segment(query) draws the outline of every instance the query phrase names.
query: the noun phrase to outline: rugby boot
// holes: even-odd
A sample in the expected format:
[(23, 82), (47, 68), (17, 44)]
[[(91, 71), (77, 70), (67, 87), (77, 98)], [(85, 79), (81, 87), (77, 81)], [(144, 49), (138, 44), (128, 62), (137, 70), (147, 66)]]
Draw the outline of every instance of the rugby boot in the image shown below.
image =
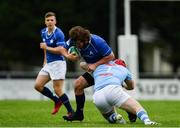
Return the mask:
[(115, 118), (117, 123), (124, 124), (126, 124), (126, 122), (122, 116), (123, 115), (117, 114)]
[(147, 120), (149, 121), (145, 121), (144, 124), (147, 125), (158, 125), (158, 123), (153, 121)]
[(55, 104), (51, 114), (54, 115), (58, 112), (62, 104), (62, 102), (60, 101), (56, 103)]
[(82, 121), (84, 118), (83, 112), (82, 114), (81, 112), (79, 113), (76, 112), (65, 116), (63, 116), (64, 120), (69, 121)]

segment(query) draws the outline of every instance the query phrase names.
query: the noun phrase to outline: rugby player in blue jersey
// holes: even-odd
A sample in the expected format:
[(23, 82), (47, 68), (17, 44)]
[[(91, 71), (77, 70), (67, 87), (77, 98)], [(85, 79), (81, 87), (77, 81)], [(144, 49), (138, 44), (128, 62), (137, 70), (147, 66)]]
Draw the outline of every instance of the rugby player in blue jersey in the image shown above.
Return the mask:
[[(82, 75), (77, 78), (74, 83), (74, 87), (76, 102), (77, 107), (76, 108), (76, 112), (71, 115), (65, 116), (63, 116), (64, 119), (68, 121), (72, 121), (77, 120), (82, 121), (84, 118), (83, 110), (84, 106), (85, 100), (84, 88), (94, 85), (94, 79), (90, 73), (87, 73), (95, 70), (97, 66), (107, 63), (112, 60), (114, 60), (114, 55), (112, 50), (104, 39), (97, 35), (93, 34), (91, 34), (89, 30), (84, 28), (80, 26), (76, 26), (72, 28), (71, 28), (69, 32), (69, 37), (70, 39), (66, 42), (64, 47), (65, 49), (69, 49), (72, 45), (73, 46), (77, 47), (79, 51), (81, 56), (88, 65), (88, 71), (86, 72)], [(67, 50), (65, 51), (61, 50), (61, 54), (62, 54), (67, 58), (71, 60), (71, 57), (67, 54)], [(135, 118), (136, 120), (136, 115)]]
[[(42, 41), (40, 44), (40, 48), (44, 50), (44, 62), (43, 67), (40, 71), (36, 79), (34, 88), (39, 92), (45, 96), (49, 98), (54, 101), (55, 105), (53, 111), (52, 109), (52, 113), (53, 115), (57, 113), (62, 104), (65, 106), (68, 112), (68, 113), (72, 113), (72, 111), (73, 111), (68, 98), (66, 94), (63, 92), (64, 78), (65, 80), (66, 70), (66, 63), (65, 58), (61, 55), (59, 53), (59, 47), (64, 45), (65, 41), (64, 33), (62, 32), (60, 28), (56, 27), (56, 16), (54, 12), (47, 12), (45, 15), (45, 23), (46, 27), (45, 28), (41, 30), (41, 35)], [(54, 91), (56, 95), (54, 95), (52, 91), (49, 88), (45, 87), (46, 83), (48, 83), (52, 79)]]
[(94, 89), (93, 100), (96, 106), (99, 110), (105, 119), (109, 121), (110, 123), (114, 123), (121, 120), (122, 118), (120, 115), (115, 112), (114, 107), (121, 108), (131, 113), (136, 114), (139, 119), (146, 125), (156, 125), (157, 123), (153, 121), (150, 120), (148, 115), (144, 108), (133, 98), (131, 97), (124, 91), (122, 86), (125, 81), (126, 85), (125, 88), (129, 90), (133, 89), (134, 87), (134, 82), (132, 79), (131, 73), (129, 71), (125, 66), (125, 65), (126, 64), (120, 63), (118, 63), (122, 61), (117, 59), (118, 60), (112, 61), (108, 62), (110, 63), (99, 65), (93, 73), (94, 80), (95, 82)]

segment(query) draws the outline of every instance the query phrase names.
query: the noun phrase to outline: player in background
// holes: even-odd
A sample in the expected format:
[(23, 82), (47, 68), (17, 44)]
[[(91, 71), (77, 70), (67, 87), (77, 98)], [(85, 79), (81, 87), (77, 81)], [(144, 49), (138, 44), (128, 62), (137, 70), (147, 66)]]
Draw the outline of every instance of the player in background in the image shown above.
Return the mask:
[[(94, 89), (93, 100), (96, 106), (99, 110), (105, 119), (109, 121), (110, 123), (114, 123), (118, 121), (118, 119), (123, 119), (118, 117), (120, 115), (115, 112), (114, 107), (122, 108), (122, 109), (134, 114), (136, 114), (139, 119), (146, 125), (156, 125), (157, 123), (153, 121), (150, 120), (148, 115), (145, 109), (140, 105), (138, 101), (131, 97), (123, 90), (122, 86), (125, 81), (126, 85), (125, 88), (128, 90), (132, 90), (134, 87), (134, 82), (132, 79), (131, 73), (129, 71), (125, 66), (126, 66), (123, 62), (123, 61), (117, 59), (106, 64), (99, 65), (93, 73), (93, 75), (95, 82)], [(88, 67), (86, 68), (82, 67), (83, 69), (87, 71)]]
[(76, 103), (76, 112), (72, 115), (67, 116), (63, 116), (64, 119), (68, 121), (72, 121), (77, 120), (82, 121), (84, 118), (83, 110), (84, 108), (85, 98), (84, 89), (90, 86), (94, 85), (94, 79), (90, 73), (89, 72), (93, 71), (97, 68), (96, 67), (102, 64), (108, 63), (109, 61), (114, 60), (114, 55), (112, 49), (110, 48), (105, 40), (99, 36), (94, 34), (91, 34), (89, 30), (84, 28), (80, 26), (74, 26), (76, 27), (72, 27), (69, 32), (69, 37), (70, 39), (66, 42), (64, 48), (65, 46), (66, 50), (61, 50), (61, 54), (62, 54), (67, 58), (71, 60), (68, 55), (67, 53), (67, 49), (68, 49), (72, 46), (73, 46), (77, 47), (79, 51), (81, 56), (88, 65), (88, 71), (86, 72), (82, 75), (77, 78), (74, 83), (74, 87)]
[[(44, 50), (44, 62), (43, 66), (38, 75), (35, 82), (35, 89), (42, 94), (47, 97), (54, 101), (55, 105), (53, 111), (52, 109), (52, 113), (53, 115), (57, 113), (62, 104), (65, 106), (68, 112), (68, 113), (72, 113), (72, 111), (73, 111), (68, 98), (66, 94), (63, 92), (64, 78), (65, 80), (66, 70), (66, 63), (65, 58), (61, 55), (59, 53), (59, 47), (64, 45), (65, 41), (64, 37), (64, 33), (62, 32), (60, 28), (56, 27), (56, 16), (54, 12), (47, 12), (45, 15), (45, 23), (46, 27), (45, 28), (41, 30), (41, 37), (43, 42), (40, 43), (40, 48)], [(45, 87), (46, 83), (48, 83), (52, 79), (54, 91), (56, 95), (53, 95), (53, 93), (49, 88)]]

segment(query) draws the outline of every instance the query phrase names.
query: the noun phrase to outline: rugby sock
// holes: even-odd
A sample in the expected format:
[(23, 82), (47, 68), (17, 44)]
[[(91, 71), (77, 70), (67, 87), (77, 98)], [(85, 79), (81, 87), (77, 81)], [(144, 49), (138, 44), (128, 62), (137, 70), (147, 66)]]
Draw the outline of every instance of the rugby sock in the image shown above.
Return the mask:
[(50, 91), (51, 90), (46, 87), (44, 87), (43, 91), (41, 93), (51, 99), (56, 103), (59, 101), (58, 97), (54, 95), (52, 95), (54, 94)]
[(143, 109), (142, 109), (137, 112), (137, 116), (141, 121), (145, 122), (150, 120), (148, 116), (146, 111)]
[(62, 101), (62, 102), (66, 108), (68, 112), (72, 112), (73, 110), (70, 103), (67, 95), (65, 94), (63, 94), (63, 95), (58, 98)]
[(116, 115), (117, 117), (116, 113), (114, 113), (110, 115), (107, 120), (110, 122), (108, 123), (115, 123), (116, 121)]
[(83, 113), (83, 110), (85, 101), (85, 97), (84, 92), (82, 95), (78, 95), (74, 96), (76, 97), (77, 108), (76, 112), (79, 113)]

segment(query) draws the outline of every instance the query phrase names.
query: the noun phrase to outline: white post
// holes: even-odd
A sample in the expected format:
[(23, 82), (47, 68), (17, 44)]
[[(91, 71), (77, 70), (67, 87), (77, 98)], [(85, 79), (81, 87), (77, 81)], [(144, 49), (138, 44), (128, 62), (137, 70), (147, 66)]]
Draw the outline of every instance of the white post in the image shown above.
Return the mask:
[(130, 20), (131, 22), (130, 15), (131, 15), (130, 12), (130, 0), (124, 0), (124, 5), (125, 11), (124, 9), (125, 23), (125, 35), (130, 35), (131, 33), (131, 27)]
[(159, 48), (155, 47), (153, 53), (153, 60), (154, 58), (153, 63), (153, 72), (156, 73), (160, 73), (160, 58), (161, 60), (160, 56), (160, 52)]
[[(131, 31), (130, 14), (130, 0), (124, 0), (124, 6), (125, 26), (125, 35), (119, 36), (118, 37), (118, 52), (119, 58), (123, 59), (126, 63), (133, 76), (133, 81), (134, 79), (135, 83), (137, 82), (139, 77), (138, 70), (138, 47), (137, 36), (135, 35), (131, 35)], [(139, 94), (135, 93), (136, 87), (135, 90), (128, 92), (134, 97), (138, 97), (138, 95)]]

